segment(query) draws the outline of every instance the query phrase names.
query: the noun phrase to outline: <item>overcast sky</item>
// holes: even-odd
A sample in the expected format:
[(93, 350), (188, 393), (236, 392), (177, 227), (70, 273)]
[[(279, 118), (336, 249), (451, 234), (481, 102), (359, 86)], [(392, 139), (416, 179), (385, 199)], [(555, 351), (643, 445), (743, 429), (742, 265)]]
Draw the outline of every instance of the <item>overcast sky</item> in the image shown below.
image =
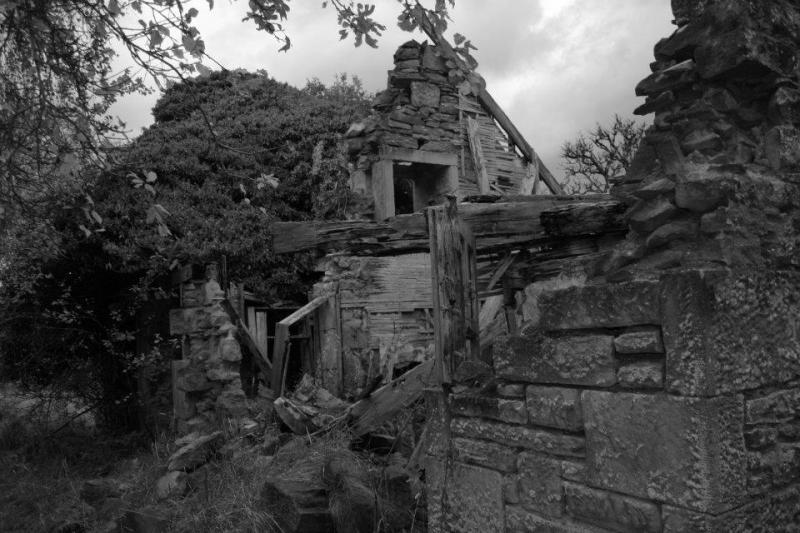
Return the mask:
[[(491, 93), (556, 175), (562, 175), (559, 145), (598, 122), (607, 123), (615, 112), (628, 117), (641, 101), (633, 95), (636, 83), (648, 74), (654, 43), (672, 32), (670, 0), (457, 0), (448, 34), (463, 33), (479, 48), (474, 54)], [(377, 48), (354, 48), (352, 40), (339, 41), (334, 10), (321, 8), (321, 0), (293, 0), (287, 28), (294, 47), (284, 54), (277, 51), (279, 44), (266, 33), (256, 31), (251, 23), (241, 22), (247, 3), (218, 0), (212, 12), (199, 3), (200, 15), (196, 20), (209, 53), (226, 68), (263, 69), (276, 79), (301, 87), (314, 76), (329, 84), (339, 72), (360, 76), (367, 90), (374, 93), (386, 87), (386, 71), (393, 67), (392, 56), (398, 45), (410, 39), (423, 40), (425, 36), (403, 32), (394, 25), (400, 7), (395, 0), (377, 0), (375, 17), (388, 27)], [(158, 95), (128, 97), (112, 109), (128, 124), (134, 136), (152, 122), (151, 109)]]

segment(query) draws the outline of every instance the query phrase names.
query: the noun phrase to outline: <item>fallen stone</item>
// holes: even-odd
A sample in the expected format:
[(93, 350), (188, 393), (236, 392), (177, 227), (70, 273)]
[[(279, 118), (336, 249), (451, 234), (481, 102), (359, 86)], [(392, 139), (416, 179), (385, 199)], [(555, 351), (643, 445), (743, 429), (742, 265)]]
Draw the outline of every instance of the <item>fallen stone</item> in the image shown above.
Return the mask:
[(183, 471), (188, 472), (207, 462), (216, 452), (224, 440), (223, 434), (220, 430), (209, 435), (200, 436), (185, 445), (174, 453), (168, 460), (168, 470), (173, 471)]
[(159, 500), (183, 496), (185, 494), (188, 487), (187, 476), (185, 472), (177, 471), (172, 471), (159, 478), (156, 484), (156, 495)]
[(297, 404), (286, 398), (282, 397), (275, 400), (274, 405), (275, 412), (283, 423), (295, 434), (304, 435), (308, 433), (312, 433), (319, 429), (312, 420), (318, 413), (309, 414), (302, 409)]
[(94, 507), (100, 504), (107, 498), (117, 498), (121, 496), (124, 488), (120, 482), (116, 480), (108, 478), (99, 478), (85, 481), (80, 491), (81, 499)]
[(524, 424), (528, 422), (528, 415), (524, 401), (468, 394), (456, 394), (451, 397), (451, 406), (453, 413), (461, 415), (488, 418), (511, 423)]
[(329, 509), (326, 487), (322, 479), (322, 464), (319, 458), (310, 457), (305, 460), (301, 459), (295, 460), (289, 467), (282, 471), (268, 471), (260, 496), (261, 505), (275, 521), (280, 531), (287, 533), (327, 533), (335, 530)]
[(687, 240), (696, 235), (698, 227), (697, 221), (691, 220), (681, 220), (670, 222), (661, 226), (652, 232), (646, 239), (646, 245), (648, 249), (654, 249), (682, 240)]

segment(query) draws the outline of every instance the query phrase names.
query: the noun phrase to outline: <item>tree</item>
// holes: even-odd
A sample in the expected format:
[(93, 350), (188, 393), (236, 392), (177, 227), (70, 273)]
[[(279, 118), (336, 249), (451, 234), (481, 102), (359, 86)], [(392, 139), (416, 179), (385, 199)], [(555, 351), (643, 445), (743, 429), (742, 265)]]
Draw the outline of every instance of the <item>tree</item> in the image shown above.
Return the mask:
[(622, 176), (629, 167), (643, 137), (646, 128), (644, 124), (615, 115), (612, 125), (608, 128), (599, 124), (590, 133), (582, 133), (573, 141), (563, 143), (561, 150), (566, 178), (565, 189), (572, 194), (595, 193), (607, 193), (615, 178)]
[[(83, 197), (63, 198), (65, 208), (55, 210), (45, 226), (12, 225), (5, 235), (3, 255), (9, 268), (0, 268), (0, 374), (33, 386), (55, 384), (78, 393), (91, 404), (100, 403), (100, 413), (117, 425), (137, 425), (137, 382), (141, 373), (158, 377), (174, 349), (163, 330), (146, 344), (159, 348), (143, 354), (136, 344), (148, 311), (173, 307), (169, 275), (176, 264), (204, 263), (226, 257), (230, 277), (269, 301), (304, 299), (312, 281), (313, 257), (303, 255), (292, 258), (273, 254), (267, 226), (274, 220), (347, 217), (350, 204), (345, 155), (340, 139), (352, 122), (368, 112), (370, 99), (358, 82), (341, 75), (329, 88), (316, 79), (300, 90), (257, 73), (221, 72), (195, 78), (168, 88), (152, 110), (156, 122), (128, 146), (116, 148), (113, 165), (87, 178), (84, 189), (92, 204)], [(213, 136), (204, 123), (207, 118), (216, 126)], [(157, 204), (163, 211), (151, 212)]]
[[(188, 0), (4, 0), (0, 5), (0, 227), (19, 214), (20, 209), (46, 214), (52, 212), (41, 197), (81, 190), (87, 170), (102, 168), (113, 163), (114, 153), (107, 148), (124, 140), (124, 126), (107, 115), (110, 105), (119, 97), (130, 92), (147, 91), (146, 80), (150, 78), (163, 88), (170, 82), (183, 81), (196, 74), (208, 73), (209, 69), (203, 62), (212, 62), (195, 22), (203, 8), (215, 9), (213, 0), (203, 2)], [(385, 27), (373, 18), (375, 6), (342, 0), (330, 0), (322, 3), (336, 10), (342, 39), (352, 35), (357, 46), (363, 43), (374, 47)], [(282, 50), (289, 50), (291, 42), (282, 25), (290, 12), (288, 0), (250, 0), (245, 20), (278, 39)], [(435, 0), (434, 10), (425, 9), (417, 2), (401, 1), (400, 27), (411, 30), (416, 27), (415, 20), (422, 12), (443, 28), (447, 20), (447, 1)], [(138, 67), (138, 71), (113, 72), (114, 43), (119, 43)], [(201, 108), (201, 116), (209, 130), (214, 130)]]

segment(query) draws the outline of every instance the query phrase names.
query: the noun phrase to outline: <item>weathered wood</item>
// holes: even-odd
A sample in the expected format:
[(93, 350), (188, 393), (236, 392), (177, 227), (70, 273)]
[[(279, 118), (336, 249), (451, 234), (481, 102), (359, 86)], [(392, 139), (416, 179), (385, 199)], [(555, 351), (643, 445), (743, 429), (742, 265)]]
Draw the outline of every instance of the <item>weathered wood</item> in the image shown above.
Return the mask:
[(486, 167), (486, 162), (484, 158), (480, 140), (480, 135), (477, 122), (472, 117), (467, 117), (467, 128), (470, 148), (478, 178), (480, 194), (489, 194), (489, 178)]
[(478, 98), (479, 101), (506, 132), (513, 143), (520, 151), (529, 162), (535, 162), (541, 178), (548, 186), (554, 194), (564, 194), (563, 189), (532, 147), (487, 90), (484, 88), (479, 91)]
[(500, 280), (507, 270), (516, 259), (516, 254), (513, 252), (509, 252), (503, 259), (492, 274), (486, 286), (486, 291), (491, 291), (494, 287)]
[(480, 103), (505, 131), (513, 145), (515, 145), (529, 162), (535, 162), (542, 178), (554, 194), (564, 194), (563, 190), (552, 174), (543, 163), (538, 155), (510, 119), (485, 88), (485, 80), (471, 69), (458, 55), (439, 29), (430, 20), (424, 12), (420, 10), (418, 19), (421, 28), (435, 44), (443, 57), (454, 62), (478, 82), (474, 85), (481, 86), (477, 96)]
[(350, 424), (356, 436), (363, 435), (375, 429), (402, 409), (411, 405), (421, 397), (425, 388), (432, 386), (437, 382), (433, 373), (434, 361), (431, 359), (422, 363), (391, 382), (378, 389), (368, 397), (353, 404), (350, 409), (349, 416)]
[(474, 236), (459, 216), (455, 198), (450, 196), (448, 205), (426, 209), (429, 229), (433, 293), (435, 352), (438, 372), (443, 383), (450, 383), (450, 378), (464, 361), (478, 359), (479, 353), (478, 300), (476, 286), (476, 260)]
[(229, 299), (226, 298), (221, 300), (221, 305), (233, 323), (237, 327), (236, 334), (237, 341), (249, 351), (262, 373), (266, 381), (272, 377), (272, 364), (267, 358), (266, 354), (262, 352), (250, 331), (247, 327), (234, 306)]
[(394, 181), (393, 174), (393, 162), (390, 160), (378, 160), (372, 166), (371, 177), (374, 205), (374, 212), (375, 220), (380, 221), (395, 215)]
[(331, 295), (325, 294), (315, 298), (305, 305), (280, 321), (276, 325), (275, 336), (273, 346), (273, 357), (272, 366), (273, 370), (271, 378), (271, 387), (276, 397), (280, 397), (283, 392), (285, 374), (286, 358), (291, 337), (289, 330), (290, 326), (305, 318), (318, 308), (327, 302)]
[(384, 148), (380, 149), (379, 158), (383, 160), (400, 161), (447, 166), (457, 166), (459, 157), (455, 154), (398, 148)]
[(267, 472), (261, 492), (260, 504), (274, 521), (278, 530), (287, 533), (326, 533), (334, 530), (334, 524), (331, 518), (328, 502), (328, 494), (322, 478), (322, 460), (312, 456), (292, 462), (288, 467), (279, 470), (274, 467)]
[[(624, 220), (625, 204), (608, 196), (566, 197), (541, 195), (526, 197), (522, 201), (486, 203), (459, 203), (459, 213), (475, 235), (477, 250), (481, 253), (567, 237), (618, 232), (624, 232), (627, 228)], [(392, 217), (384, 222), (359, 221), (305, 222), (273, 223), (270, 229), (276, 253), (294, 252), (316, 248), (328, 252), (338, 250), (356, 254), (383, 254), (420, 251), (428, 251), (428, 236), (423, 213)]]

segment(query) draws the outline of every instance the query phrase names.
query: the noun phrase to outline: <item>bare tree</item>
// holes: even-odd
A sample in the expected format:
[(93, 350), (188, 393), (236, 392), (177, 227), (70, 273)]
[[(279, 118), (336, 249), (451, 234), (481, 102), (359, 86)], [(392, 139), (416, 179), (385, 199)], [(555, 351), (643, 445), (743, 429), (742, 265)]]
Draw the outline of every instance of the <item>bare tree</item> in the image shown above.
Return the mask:
[(609, 128), (599, 124), (589, 133), (581, 132), (575, 140), (565, 142), (561, 149), (561, 156), (564, 161), (565, 177), (565, 190), (571, 194), (600, 193), (607, 193), (614, 180), (626, 172), (636, 152), (645, 132), (646, 125), (630, 119), (624, 119), (615, 113), (613, 124)]

